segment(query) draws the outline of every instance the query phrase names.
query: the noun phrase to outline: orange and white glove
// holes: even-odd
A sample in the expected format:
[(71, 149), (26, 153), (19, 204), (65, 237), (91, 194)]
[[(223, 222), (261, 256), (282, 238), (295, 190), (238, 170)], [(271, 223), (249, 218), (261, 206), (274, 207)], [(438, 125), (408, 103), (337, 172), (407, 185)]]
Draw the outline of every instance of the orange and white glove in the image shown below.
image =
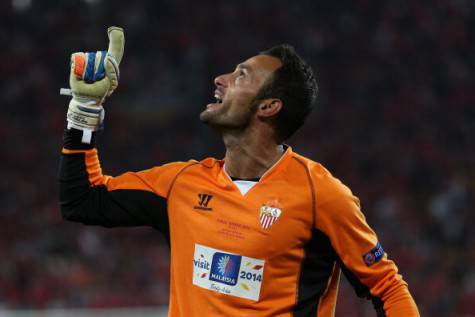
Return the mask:
[(92, 132), (98, 130), (102, 123), (104, 116), (104, 111), (102, 104), (106, 97), (110, 96), (117, 87), (119, 80), (119, 65), (123, 56), (125, 42), (123, 29), (118, 27), (109, 27), (107, 31), (109, 39), (109, 46), (107, 51), (87, 52), (79, 52), (71, 54), (71, 62), (69, 84), (70, 82), (70, 89), (61, 89), (60, 93), (66, 95), (72, 95), (67, 114), (68, 129), (74, 128), (83, 131), (82, 143), (90, 143)]

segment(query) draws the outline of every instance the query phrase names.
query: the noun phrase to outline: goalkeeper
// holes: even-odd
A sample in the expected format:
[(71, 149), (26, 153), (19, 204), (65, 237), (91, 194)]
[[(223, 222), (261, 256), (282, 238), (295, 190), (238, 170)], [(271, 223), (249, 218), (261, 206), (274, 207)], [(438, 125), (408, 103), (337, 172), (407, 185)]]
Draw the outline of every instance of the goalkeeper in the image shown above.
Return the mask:
[(321, 165), (294, 152), (284, 141), (302, 126), (316, 99), (317, 86), (312, 70), (290, 45), (280, 45), (260, 53), (237, 65), (234, 70), (215, 78), (214, 102), (207, 105), (200, 115), (201, 121), (215, 129), (221, 137), (226, 148), (224, 159), (207, 158), (201, 161), (174, 162), (138, 172), (129, 172), (115, 177), (103, 175), (94, 141), (104, 119), (103, 102), (116, 90), (119, 80), (119, 69), (124, 47), (123, 29), (113, 27), (108, 30), (110, 43), (108, 51), (73, 54), (71, 58), (70, 89), (63, 89), (62, 94), (71, 94), (59, 173), (61, 210), (65, 219), (104, 227), (149, 226), (163, 233), (169, 242), (171, 251), (169, 316), (273, 316), (334, 316), (340, 273), (344, 274), (354, 287), (357, 295), (371, 300), (378, 316), (403, 317), (419, 316), (417, 308), (405, 282), (361, 212), (359, 201), (350, 190)]

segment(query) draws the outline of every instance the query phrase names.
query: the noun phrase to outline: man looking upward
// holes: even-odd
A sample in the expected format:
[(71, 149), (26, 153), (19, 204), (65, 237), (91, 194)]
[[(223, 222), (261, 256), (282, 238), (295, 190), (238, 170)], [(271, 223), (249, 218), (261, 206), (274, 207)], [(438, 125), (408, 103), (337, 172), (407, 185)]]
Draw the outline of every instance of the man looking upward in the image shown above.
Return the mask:
[(94, 142), (95, 135), (103, 119), (102, 102), (117, 87), (120, 61), (123, 53), (123, 31), (119, 28), (109, 28), (110, 43), (108, 52), (72, 54), (70, 81), (73, 98), (68, 109), (68, 127), (65, 131), (60, 170), (60, 197), (63, 216), (68, 220), (107, 227), (130, 226), (151, 226), (164, 233), (171, 246), (171, 276), (169, 316), (325, 316), (334, 316), (340, 272), (344, 273), (354, 287), (358, 295), (372, 300), (378, 316), (406, 317), (419, 316), (417, 308), (395, 265), (387, 256), (373, 231), (366, 222), (357, 199), (352, 192), (321, 165), (292, 151), (284, 142), (303, 124), (316, 99), (317, 85), (311, 68), (287, 45), (276, 46), (237, 65), (236, 69), (215, 79), (215, 103), (208, 104), (199, 118), (218, 132), (227, 148), (224, 159), (207, 158), (201, 161), (174, 162), (139, 172), (129, 172), (116, 177), (103, 176)]

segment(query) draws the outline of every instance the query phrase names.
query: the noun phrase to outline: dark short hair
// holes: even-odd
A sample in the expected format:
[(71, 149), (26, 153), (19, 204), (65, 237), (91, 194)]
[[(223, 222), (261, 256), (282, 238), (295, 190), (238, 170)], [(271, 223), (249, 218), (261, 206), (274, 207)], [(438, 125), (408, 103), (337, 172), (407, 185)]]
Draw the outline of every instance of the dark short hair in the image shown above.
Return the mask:
[(281, 100), (283, 104), (282, 108), (273, 120), (274, 125), (280, 142), (282, 142), (291, 136), (302, 126), (313, 107), (318, 93), (318, 86), (312, 68), (298, 55), (293, 47), (287, 44), (281, 44), (259, 53), (261, 55), (267, 55), (279, 58), (282, 64), (263, 85), (255, 97), (255, 101), (271, 98), (277, 98)]

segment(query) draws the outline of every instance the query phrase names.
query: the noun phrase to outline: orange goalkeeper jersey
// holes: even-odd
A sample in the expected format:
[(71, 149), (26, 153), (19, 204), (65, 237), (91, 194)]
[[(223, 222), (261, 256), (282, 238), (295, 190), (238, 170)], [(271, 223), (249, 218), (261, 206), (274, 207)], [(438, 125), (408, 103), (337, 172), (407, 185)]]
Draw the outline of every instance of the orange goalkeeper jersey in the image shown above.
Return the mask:
[(155, 227), (168, 237), (171, 249), (171, 275), (169, 317), (215, 316), (295, 316), (334, 316), (340, 273), (344, 273), (360, 296), (372, 299), (378, 316), (419, 317), (416, 306), (394, 263), (388, 259), (375, 234), (366, 222), (357, 199), (348, 188), (330, 174), (323, 166), (297, 154), (289, 147), (279, 161), (243, 196), (223, 168), (225, 162), (211, 158), (201, 161), (177, 162), (138, 172), (131, 172), (115, 177), (102, 175), (96, 149), (74, 150), (63, 149), (60, 175), (62, 212), (66, 219), (106, 227), (143, 225)]

